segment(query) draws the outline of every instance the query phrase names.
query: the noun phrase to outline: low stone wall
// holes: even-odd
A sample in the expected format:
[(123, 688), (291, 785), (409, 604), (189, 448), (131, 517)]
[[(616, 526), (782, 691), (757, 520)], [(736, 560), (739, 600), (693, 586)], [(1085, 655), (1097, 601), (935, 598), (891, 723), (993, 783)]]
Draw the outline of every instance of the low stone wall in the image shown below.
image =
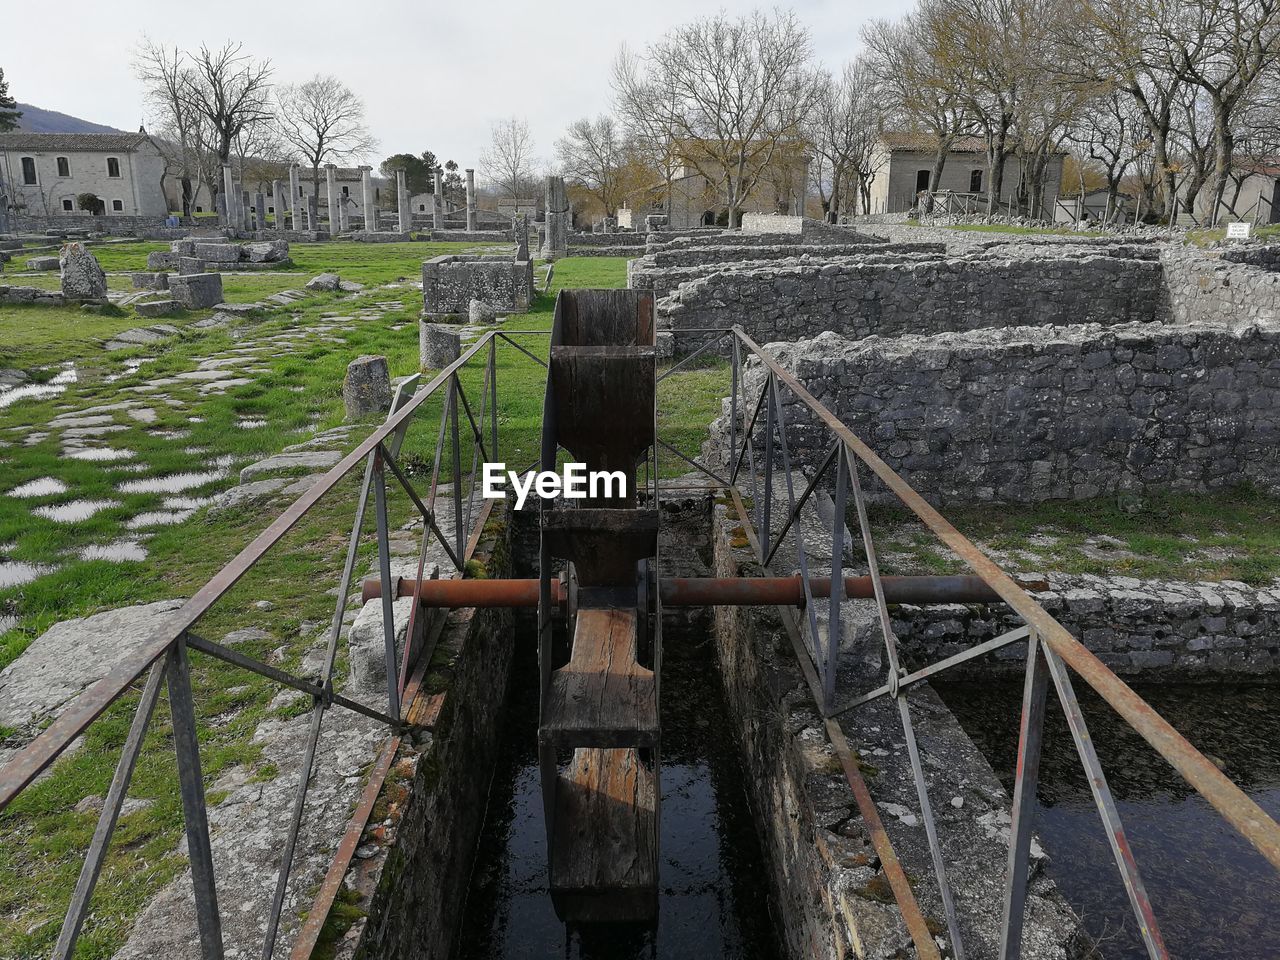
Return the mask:
[[(15, 232), (80, 231), (118, 235), (132, 235), (140, 231), (155, 231), (169, 229), (166, 216), (133, 216), (118, 214), (93, 215), (86, 213), (64, 213), (50, 216), (19, 215), (11, 219)], [(180, 228), (183, 232), (198, 224), (193, 218), (179, 219)]]
[(532, 300), (533, 278), (532, 261), (515, 261), (510, 256), (444, 255), (424, 262), (422, 269), (424, 313), (429, 316), (467, 315), (472, 300), (479, 300), (500, 311), (526, 312)]
[[(514, 625), (511, 609), (458, 610), (450, 613), (432, 662), (447, 664), (427, 676), (428, 689), (438, 685), (442, 692), (421, 695), (427, 701), (411, 719), (430, 725), (432, 732), (401, 746), (377, 805), (387, 812), (371, 820), (362, 839), (361, 852), (348, 871), (344, 887), (356, 894), (361, 917), (339, 941), (336, 957), (451, 957), (480, 828), (483, 824), (491, 779), (502, 732), (501, 720), (514, 649), (509, 640)], [(505, 511), (498, 511), (475, 555), (492, 578), (512, 575)]]
[(802, 340), (830, 330), (852, 337), (939, 333), (986, 328), (1096, 322), (1106, 324), (1155, 320), (1163, 286), (1159, 261), (1096, 256), (1064, 257), (993, 259), (969, 258), (920, 263), (778, 265), (713, 275), (685, 284), (658, 305), (658, 327), (675, 332), (677, 353), (690, 351), (705, 341), (707, 334), (681, 332), (683, 328), (717, 328), (741, 324), (757, 342)]
[[(1035, 599), (1118, 676), (1150, 682), (1280, 682), (1280, 588), (1258, 589), (1236, 581), (1190, 583), (1142, 580), (1126, 577), (1047, 575), (1048, 589), (1034, 593)], [(947, 605), (926, 606), (899, 605), (890, 610), (902, 653), (916, 666), (931, 664), (1024, 624), (1005, 604)], [(1025, 665), (1025, 641), (948, 671), (958, 677), (1022, 677)]]
[[(631, 260), (628, 265), (628, 287), (634, 289), (651, 289), (658, 299), (674, 295), (682, 285), (716, 274), (734, 274), (768, 265), (795, 266), (841, 264), (900, 264), (912, 262), (936, 261), (940, 254), (927, 250), (898, 252), (880, 252), (886, 248), (868, 247), (846, 247), (818, 248), (807, 246), (783, 248), (709, 248), (649, 255)], [(662, 256), (678, 261), (689, 255), (695, 261), (702, 252), (714, 251), (724, 257), (687, 265), (654, 266), (654, 258)], [(781, 249), (799, 251), (788, 258), (755, 258), (754, 254)], [(828, 254), (827, 249), (841, 252)]]
[(27, 286), (18, 286), (0, 285), (0, 304), (16, 305), (25, 304), (35, 304), (51, 306), (62, 306), (64, 302), (63, 294), (59, 291)]
[(628, 246), (643, 247), (646, 242), (646, 234), (629, 231), (615, 231), (610, 233), (569, 233), (568, 238), (568, 243), (570, 247), (578, 246), (583, 247), (605, 247)]
[(675, 250), (683, 250), (700, 247), (762, 247), (796, 245), (815, 247), (833, 244), (838, 245), (864, 244), (884, 246), (886, 240), (846, 227), (827, 227), (832, 233), (803, 234), (799, 237), (791, 233), (744, 233), (736, 231), (704, 232), (693, 232), (664, 239), (665, 234), (649, 234), (646, 244), (646, 251), (650, 253)]
[(1280, 244), (1275, 245), (1243, 247), (1226, 249), (1221, 254), (1223, 260), (1235, 263), (1243, 263), (1274, 271), (1280, 270)]
[[(863, 820), (776, 608), (722, 607), (715, 610), (714, 637), (728, 709), (739, 737), (745, 781), (769, 868), (780, 941), (788, 958), (888, 960), (916, 955)], [(926, 682), (907, 693), (964, 941), (972, 956), (997, 955), (1007, 838), (997, 827), (1008, 823), (1009, 801), (990, 766)], [(836, 724), (844, 728), (861, 773), (930, 927), (944, 931), (943, 918), (895, 705), (885, 697)], [(1084, 955), (1079, 923), (1051, 880), (1043, 875), (1044, 854), (1034, 845), (1023, 955), (1028, 960), (1064, 960)], [(713, 532), (714, 576), (759, 576), (761, 570), (744, 548), (730, 507), (716, 505)], [(840, 699), (852, 697), (852, 690), (840, 688)]]
[(512, 230), (483, 230), (473, 231), (445, 229), (446, 230), (430, 230), (429, 239), (433, 242), (455, 242), (488, 243), (514, 242), (514, 235)]
[[(771, 343), (767, 349), (824, 405), (930, 501), (937, 503), (1016, 502), (1089, 498), (1122, 490), (1163, 489), (1198, 491), (1231, 487), (1247, 480), (1267, 489), (1280, 485), (1280, 331), (1256, 328), (1182, 327), (1160, 324), (1132, 324), (1107, 328), (1099, 325), (991, 330), (972, 333), (851, 341), (830, 333), (800, 344)], [(830, 436), (785, 389), (792, 460), (814, 465), (829, 448)], [(748, 397), (764, 382), (758, 363), (745, 373)], [(718, 439), (728, 434), (723, 417), (713, 428)]]
[(1173, 249), (1162, 252), (1165, 287), (1164, 312), (1173, 323), (1217, 323), (1227, 325), (1280, 323), (1280, 274), (1275, 265), (1280, 248), (1261, 248), (1257, 253), (1242, 251), (1216, 256)]

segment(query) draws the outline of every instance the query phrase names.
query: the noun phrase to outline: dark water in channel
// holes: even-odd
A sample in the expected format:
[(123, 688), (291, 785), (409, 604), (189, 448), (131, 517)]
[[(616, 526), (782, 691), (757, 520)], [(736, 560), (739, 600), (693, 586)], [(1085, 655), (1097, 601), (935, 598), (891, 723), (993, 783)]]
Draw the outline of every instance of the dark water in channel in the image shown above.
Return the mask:
[[(1076, 691), (1170, 955), (1185, 960), (1273, 960), (1280, 957), (1280, 874), (1237, 833), (1098, 697), (1077, 680)], [(1050, 686), (1036, 828), (1051, 859), (1050, 873), (1100, 946), (1099, 955), (1114, 960), (1144, 960), (1145, 952), (1066, 723)], [(1137, 691), (1201, 751), (1223, 762), (1223, 771), (1272, 817), (1280, 818), (1280, 688), (1257, 686), (1138, 686)], [(1020, 683), (965, 683), (936, 684), (936, 689), (993, 766), (1007, 788), (1012, 789), (1022, 688)]]
[(659, 916), (656, 926), (619, 924), (566, 926), (555, 915), (548, 888), (547, 853), (536, 752), (537, 703), (536, 666), (532, 637), (522, 637), (505, 721), (506, 739), (492, 785), (485, 824), (463, 918), (456, 960), (491, 958), (579, 958), (583, 960), (630, 960), (636, 958), (698, 958), (702, 960), (774, 960), (778, 959), (766, 875), (721, 694), (713, 652), (706, 636), (668, 635), (664, 643), (661, 715), (662, 722)]

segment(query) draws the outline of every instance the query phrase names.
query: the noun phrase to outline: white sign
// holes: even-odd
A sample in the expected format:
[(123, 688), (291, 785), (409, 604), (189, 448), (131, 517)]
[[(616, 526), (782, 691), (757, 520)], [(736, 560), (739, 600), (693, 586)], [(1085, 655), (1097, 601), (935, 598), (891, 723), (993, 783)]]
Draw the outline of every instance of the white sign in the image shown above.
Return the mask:
[(1227, 239), (1238, 240), (1249, 240), (1251, 233), (1251, 224), (1247, 222), (1230, 222), (1227, 226)]

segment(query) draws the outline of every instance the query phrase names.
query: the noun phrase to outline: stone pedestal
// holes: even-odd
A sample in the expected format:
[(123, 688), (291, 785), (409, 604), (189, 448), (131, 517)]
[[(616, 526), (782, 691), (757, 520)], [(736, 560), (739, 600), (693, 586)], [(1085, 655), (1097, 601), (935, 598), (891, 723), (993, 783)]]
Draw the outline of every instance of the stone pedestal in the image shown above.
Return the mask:
[(340, 231), (340, 207), (338, 190), (336, 180), (336, 167), (332, 164), (325, 164), (328, 207), (328, 226), (331, 239), (336, 238)]
[(437, 166), (434, 171), (433, 216), (433, 230), (444, 230), (443, 172), (442, 168)]
[(376, 200), (371, 175), (371, 167), (362, 165), (359, 169), (361, 174), (362, 210), (364, 221), (364, 231), (370, 233), (378, 232)]
[(412, 229), (411, 199), (407, 186), (405, 171), (401, 169), (396, 171), (396, 187), (398, 222), (398, 231), (403, 234), (409, 233)]
[(342, 391), (346, 416), (349, 421), (387, 411), (390, 407), (392, 396), (388, 363), (385, 357), (377, 355), (367, 355), (356, 358), (348, 365)]
[(432, 369), (443, 369), (459, 358), (461, 351), (461, 341), (460, 330), (458, 326), (419, 321), (420, 363), (422, 367)]
[[(291, 164), (289, 170), (289, 196), (288, 207), (292, 214), (292, 226), (295, 231), (301, 231), (306, 229), (302, 221), (301, 212), (302, 205), (300, 200), (299, 185), (299, 172), (297, 164)], [(277, 201), (277, 211), (283, 210)]]

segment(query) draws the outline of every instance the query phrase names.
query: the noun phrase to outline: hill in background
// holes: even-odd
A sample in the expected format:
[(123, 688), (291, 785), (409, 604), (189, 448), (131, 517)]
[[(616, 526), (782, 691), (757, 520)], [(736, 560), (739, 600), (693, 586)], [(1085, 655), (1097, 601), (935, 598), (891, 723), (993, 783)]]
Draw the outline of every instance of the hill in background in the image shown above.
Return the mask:
[(17, 129), (21, 131), (37, 133), (109, 133), (122, 132), (115, 128), (81, 119), (61, 112), (43, 109), (27, 103), (18, 103), (17, 107), (22, 113)]

